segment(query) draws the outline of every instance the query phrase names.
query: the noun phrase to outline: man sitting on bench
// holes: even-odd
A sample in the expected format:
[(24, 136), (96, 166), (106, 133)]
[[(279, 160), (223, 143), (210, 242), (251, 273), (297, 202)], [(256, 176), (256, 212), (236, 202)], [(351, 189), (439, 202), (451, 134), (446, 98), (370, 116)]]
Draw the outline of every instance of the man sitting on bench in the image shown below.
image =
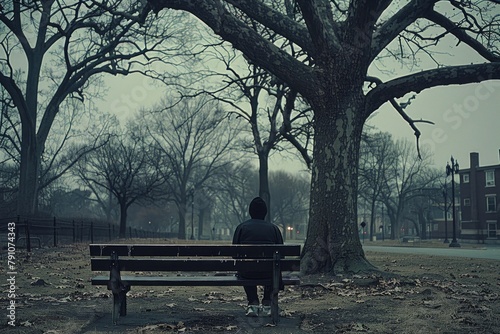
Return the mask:
[[(267, 214), (267, 207), (265, 202), (261, 197), (256, 197), (250, 202), (249, 209), (250, 219), (238, 225), (234, 233), (233, 240), (233, 244), (283, 244), (283, 238), (281, 233), (277, 226), (264, 220)], [(259, 300), (257, 292), (257, 286), (244, 286), (247, 297), (248, 303), (246, 310), (246, 316), (257, 317), (261, 311), (264, 316), (271, 316), (271, 300), (272, 286), (264, 286), (264, 294), (262, 300), (262, 306), (259, 308)], [(267, 272), (243, 272), (239, 271), (238, 275), (245, 278), (271, 278), (272, 274)]]

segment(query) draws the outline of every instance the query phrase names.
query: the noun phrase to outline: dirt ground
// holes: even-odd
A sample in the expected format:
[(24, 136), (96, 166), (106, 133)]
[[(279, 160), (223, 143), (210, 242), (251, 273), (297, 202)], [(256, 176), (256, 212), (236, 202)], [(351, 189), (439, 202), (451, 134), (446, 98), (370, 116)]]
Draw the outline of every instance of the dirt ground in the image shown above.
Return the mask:
[[(302, 277), (302, 286), (288, 287), (280, 295), (281, 320), (278, 326), (272, 326), (267, 317), (249, 318), (244, 316), (245, 297), (242, 288), (184, 287), (141, 288), (133, 286), (128, 299), (128, 314), (115, 325), (111, 323), (112, 299), (105, 287), (91, 286), (89, 280), (95, 274), (90, 271), (87, 243), (56, 248), (35, 249), (28, 259), (22, 250), (17, 250), (17, 257), (15, 327), (8, 325), (9, 283), (2, 282), (1, 308), (3, 313), (0, 333), (38, 333), (55, 334), (78, 333), (92, 334), (117, 333), (312, 333), (500, 333), (500, 261), (368, 252), (366, 258), (380, 269), (395, 276), (391, 278), (354, 276), (350, 277)], [(3, 273), (7, 272), (7, 257), (3, 253), (0, 267)]]

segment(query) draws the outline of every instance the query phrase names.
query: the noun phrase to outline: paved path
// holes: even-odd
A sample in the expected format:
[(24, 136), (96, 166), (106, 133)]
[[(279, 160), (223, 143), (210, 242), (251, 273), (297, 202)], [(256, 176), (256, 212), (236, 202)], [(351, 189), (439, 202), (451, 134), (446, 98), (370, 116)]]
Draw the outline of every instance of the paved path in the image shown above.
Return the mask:
[(449, 248), (438, 248), (406, 247), (396, 247), (374, 246), (363, 246), (363, 250), (369, 251), (394, 253), (413, 254), (421, 254), (454, 257), (480, 258), (487, 259), (500, 260), (500, 247), (488, 247), (477, 249)]

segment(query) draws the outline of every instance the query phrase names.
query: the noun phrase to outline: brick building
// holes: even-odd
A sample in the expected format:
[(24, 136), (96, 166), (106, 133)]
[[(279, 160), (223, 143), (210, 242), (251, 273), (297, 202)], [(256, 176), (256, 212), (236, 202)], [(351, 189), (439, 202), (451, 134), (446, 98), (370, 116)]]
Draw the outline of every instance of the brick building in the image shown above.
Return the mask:
[(500, 243), (500, 164), (485, 166), (480, 166), (478, 153), (470, 153), (470, 168), (459, 171), (460, 179), (461, 234), (459, 238), (463, 241), (474, 241), (488, 243)]

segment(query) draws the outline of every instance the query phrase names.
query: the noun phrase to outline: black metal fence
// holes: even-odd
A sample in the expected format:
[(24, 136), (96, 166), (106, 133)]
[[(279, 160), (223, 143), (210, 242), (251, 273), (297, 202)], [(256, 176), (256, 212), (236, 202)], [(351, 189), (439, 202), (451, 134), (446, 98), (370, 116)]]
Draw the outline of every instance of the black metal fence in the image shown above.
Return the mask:
[[(18, 216), (10, 218), (0, 218), (0, 235), (2, 236), (0, 242), (3, 249), (12, 238), (8, 238), (9, 233), (15, 233), (15, 243), (17, 247), (25, 247), (29, 253), (33, 247), (56, 247), (61, 244), (65, 244), (81, 242), (99, 242), (110, 241), (119, 237), (119, 225), (108, 223), (101, 221), (70, 219), (58, 219), (54, 217), (50, 219), (44, 218), (23, 218)], [(150, 231), (129, 227), (128, 226), (126, 238), (174, 238), (178, 236), (173, 233)]]

